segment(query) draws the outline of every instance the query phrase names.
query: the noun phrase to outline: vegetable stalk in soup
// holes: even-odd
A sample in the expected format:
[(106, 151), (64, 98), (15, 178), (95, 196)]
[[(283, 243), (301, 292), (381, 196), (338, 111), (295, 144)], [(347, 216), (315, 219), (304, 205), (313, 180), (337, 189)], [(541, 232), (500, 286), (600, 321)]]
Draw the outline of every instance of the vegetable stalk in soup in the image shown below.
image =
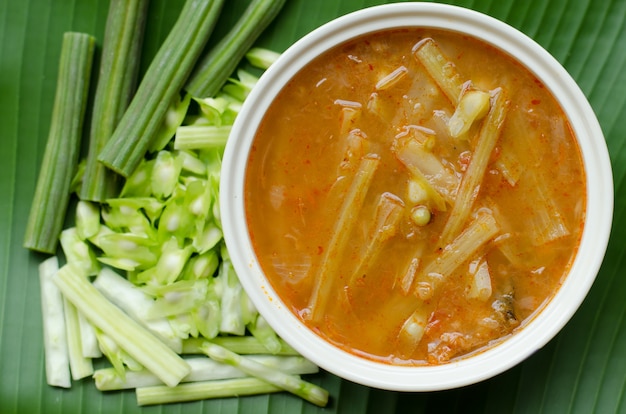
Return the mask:
[(580, 151), (565, 115), (545, 85), (511, 57), (481, 41), (447, 31), (408, 28), (374, 33), (349, 41), (320, 56), (297, 73), (270, 106), (255, 137), (246, 170), (245, 201), (248, 226), (257, 259), (275, 291), (298, 318), (320, 336), (344, 350), (366, 358), (393, 364), (439, 364), (482, 350), (522, 328), (555, 294), (571, 266), (581, 237), (585, 212), (585, 176)]

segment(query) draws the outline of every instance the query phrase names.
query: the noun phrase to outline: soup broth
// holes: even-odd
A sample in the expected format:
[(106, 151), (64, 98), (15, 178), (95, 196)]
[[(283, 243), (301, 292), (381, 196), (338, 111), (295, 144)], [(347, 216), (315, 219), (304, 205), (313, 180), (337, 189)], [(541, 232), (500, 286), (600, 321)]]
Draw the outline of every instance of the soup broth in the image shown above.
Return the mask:
[(425, 29), (397, 29), (370, 34), (347, 42), (318, 57), (295, 75), (272, 103), (257, 132), (248, 161), (245, 185), (245, 202), (248, 227), (259, 264), (281, 299), (303, 323), (330, 343), (362, 357), (393, 364), (439, 364), (480, 351), (522, 328), (555, 294), (569, 270), (581, 237), (585, 212), (585, 177), (580, 151), (567, 119), (546, 86), (518, 62), (484, 42), (448, 31)]

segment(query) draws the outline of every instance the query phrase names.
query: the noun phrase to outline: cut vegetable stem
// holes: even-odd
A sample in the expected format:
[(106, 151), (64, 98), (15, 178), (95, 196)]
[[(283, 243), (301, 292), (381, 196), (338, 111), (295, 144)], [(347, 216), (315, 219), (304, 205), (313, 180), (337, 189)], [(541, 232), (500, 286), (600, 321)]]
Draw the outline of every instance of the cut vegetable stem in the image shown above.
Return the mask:
[(81, 199), (101, 202), (116, 195), (119, 190), (120, 180), (118, 175), (97, 161), (97, 156), (109, 139), (131, 100), (135, 87), (136, 77), (139, 68), (141, 49), (149, 0), (113, 0), (110, 4), (107, 18), (105, 35), (102, 47), (102, 54), (98, 79), (93, 106), (89, 148), (85, 170), (79, 195)]
[[(262, 354), (268, 351), (264, 344), (257, 338), (249, 336), (219, 336), (221, 337), (212, 338), (210, 342), (217, 344), (239, 354)], [(206, 340), (199, 338), (188, 338), (183, 341), (183, 354), (202, 354), (201, 348)], [(275, 355), (299, 355), (296, 351), (282, 339), (279, 337), (280, 349)]]
[(157, 131), (162, 125), (164, 117), (170, 105), (188, 77), (212, 31), (220, 13), (224, 0), (187, 0), (176, 22), (148, 68), (127, 110), (124, 114), (110, 139), (100, 153), (98, 159), (108, 167), (125, 177), (131, 174), (142, 159), (150, 146)]
[(64, 312), (66, 324), (69, 361), (70, 363), (70, 369), (73, 380), (78, 380), (92, 375), (94, 371), (91, 358), (88, 358), (83, 355), (82, 349), (79, 316), (77, 308), (64, 297)]
[(246, 58), (252, 66), (262, 69), (267, 69), (277, 60), (280, 55), (279, 53), (263, 48), (258, 47), (254, 47), (249, 50), (246, 54)]
[(156, 335), (167, 345), (173, 350), (179, 354), (182, 350), (182, 340), (176, 336), (171, 326), (166, 318), (154, 319), (148, 319), (148, 312), (154, 301), (152, 297), (145, 293), (138, 287), (123, 277), (112, 270), (105, 267), (99, 273), (97, 277), (93, 282), (93, 286), (112, 302), (123, 310), (132, 318), (143, 325), (149, 330)]
[(133, 358), (156, 375), (167, 385), (174, 386), (189, 373), (190, 369), (187, 363), (183, 359), (147, 330), (110, 302), (76, 269), (70, 265), (66, 265), (58, 271), (54, 281), (66, 298), (75, 305), (77, 309), (85, 315), (92, 324), (110, 337)]
[[(147, 370), (133, 371), (126, 370), (124, 377), (120, 376), (114, 368), (104, 368), (94, 371), (94, 377), (97, 389), (104, 391), (139, 388), (164, 384), (156, 376)], [(204, 356), (184, 359), (190, 365), (191, 371), (181, 382), (213, 381), (244, 377), (248, 376), (240, 370), (232, 366), (215, 361)], [(251, 355), (249, 358), (270, 368), (280, 370), (285, 373), (298, 375), (315, 373), (319, 371), (318, 367), (301, 356), (282, 356), (260, 355)]]
[(186, 85), (185, 90), (196, 98), (204, 98), (216, 95), (249, 49), (259, 36), (276, 16), (285, 3), (285, 0), (252, 0), (245, 11), (231, 29), (209, 52), (198, 64)]
[(394, 236), (403, 213), (404, 209), (404, 204), (400, 198), (390, 193), (384, 193), (380, 196), (372, 226), (367, 236), (368, 244), (350, 279), (350, 286), (354, 287), (358, 280), (366, 275), (371, 266), (379, 255), (387, 240)]
[(159, 386), (145, 387), (136, 389), (137, 404), (141, 406), (201, 400), (230, 397), (274, 393), (282, 391), (282, 389), (257, 378), (245, 377), (233, 379), (199, 382), (182, 384), (175, 387)]
[(223, 149), (229, 136), (232, 126), (228, 125), (221, 126), (205, 125), (194, 125), (192, 126), (181, 126), (177, 128), (174, 143), (174, 148), (180, 150), (191, 150), (200, 149), (219, 148)]
[(333, 228), (329, 243), (324, 252), (320, 266), (314, 281), (313, 291), (309, 300), (310, 319), (316, 323), (320, 322), (323, 317), (327, 303), (333, 291), (334, 285), (335, 270), (333, 265), (336, 261), (335, 258), (341, 255), (349, 238), (352, 229), (357, 221), (362, 206), (375, 173), (381, 160), (378, 156), (368, 155), (361, 160), (358, 170), (354, 176), (338, 213), (338, 217)]
[(91, 36), (83, 33), (69, 32), (64, 34), (61, 53), (51, 125), (27, 224), (24, 242), (24, 248), (51, 254), (55, 253), (58, 243), (58, 237), (62, 230), (70, 197), (70, 187), (77, 167), (85, 112), (86, 108), (95, 43), (95, 39)]
[(52, 256), (39, 264), (39, 273), (44, 346), (44, 352), (46, 379), (48, 385), (66, 388), (71, 388), (71, 381), (67, 337), (62, 294), (52, 280), (58, 269), (58, 260), (56, 256)]
[(207, 343), (201, 347), (203, 352), (214, 360), (234, 366), (249, 375), (253, 376), (284, 390), (292, 393), (318, 406), (323, 407), (328, 403), (328, 391), (316, 385), (303, 380), (297, 376), (286, 374), (280, 371), (269, 368), (249, 358), (237, 354), (221, 346), (211, 343)]
[(457, 236), (467, 221), (478, 193), (486, 171), (505, 119), (508, 106), (505, 92), (499, 87), (493, 92), (491, 106), (478, 137), (476, 147), (473, 152), (470, 163), (462, 179), (451, 211), (440, 238), (440, 246), (444, 246)]
[(463, 263), (468, 260), (483, 246), (497, 235), (500, 229), (498, 224), (491, 213), (485, 212), (480, 212), (476, 218), (466, 227), (464, 231), (449, 244), (443, 248), (442, 253), (424, 267), (418, 276), (417, 287), (416, 286), (418, 296), (424, 300), (432, 297), (435, 290), (440, 285)]
[(95, 329), (85, 317), (82, 313), (78, 313), (78, 317), (79, 321), (80, 331), (81, 349), (83, 357), (88, 358), (97, 358), (102, 357), (102, 353), (99, 347), (96, 336)]
[(435, 41), (430, 38), (426, 38), (418, 43), (413, 50), (414, 55), (419, 62), (423, 65), (429, 74), (454, 106), (458, 104), (463, 87), (463, 82), (453, 63), (446, 58)]

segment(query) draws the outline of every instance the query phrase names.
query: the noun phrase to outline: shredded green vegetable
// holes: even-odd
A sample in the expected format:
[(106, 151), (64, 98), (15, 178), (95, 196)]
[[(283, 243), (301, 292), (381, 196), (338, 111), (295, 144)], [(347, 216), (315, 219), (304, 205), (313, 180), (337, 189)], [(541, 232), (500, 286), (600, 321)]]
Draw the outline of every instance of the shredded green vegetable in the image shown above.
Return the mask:
[[(59, 238), (66, 264), (59, 269), (56, 261), (42, 264), (42, 308), (46, 317), (45, 327), (47, 376), (50, 385), (71, 387), (70, 370), (74, 381), (94, 373), (97, 388), (104, 390), (136, 388), (139, 405), (274, 392), (284, 390), (225, 363), (197, 356), (213, 345), (239, 354), (256, 354), (245, 361), (261, 368), (269, 378), (286, 378), (299, 389), (285, 388), (319, 405), (325, 405), (329, 394), (297, 376), (318, 372), (318, 368), (279, 338), (245, 293), (234, 270), (222, 234), (219, 205), (219, 189), (222, 155), (230, 130), (246, 98), (258, 80), (257, 76), (229, 65), (217, 91), (200, 100), (180, 90), (213, 27), (224, 0), (188, 0), (172, 30), (140, 84), (139, 89), (122, 117), (131, 92), (141, 33), (129, 33), (133, 28), (142, 29), (146, 0), (115, 0), (111, 4), (94, 113), (97, 120), (92, 126), (88, 160), (62, 165), (64, 185), (53, 183), (66, 204), (72, 190), (79, 196), (75, 212), (75, 226), (61, 230), (66, 210), (54, 215), (59, 231), (38, 227), (49, 253), (54, 253)], [(225, 41), (231, 48), (219, 53), (237, 63), (285, 1), (253, 0), (242, 22), (247, 22), (245, 33), (231, 33)], [(73, 91), (82, 97), (73, 101), (64, 94), (66, 109), (72, 113), (74, 131), (66, 125), (60, 131), (72, 133), (71, 157), (78, 158), (77, 144), (88, 78), (83, 77), (58, 93)], [(83, 43), (68, 48), (78, 56), (64, 57), (61, 65), (76, 64), (85, 73), (93, 51), (93, 37), (71, 34), (70, 40)], [(268, 67), (278, 54), (258, 48), (249, 53), (249, 59), (265, 59), (261, 66)], [(113, 175), (94, 160), (97, 153), (104, 165), (127, 178), (119, 190)], [(65, 149), (70, 140), (54, 137), (56, 157)], [(64, 158), (50, 158), (41, 172), (49, 174)], [(95, 360), (103, 355), (109, 365), (93, 372)], [(39, 242), (26, 247), (43, 250)]]

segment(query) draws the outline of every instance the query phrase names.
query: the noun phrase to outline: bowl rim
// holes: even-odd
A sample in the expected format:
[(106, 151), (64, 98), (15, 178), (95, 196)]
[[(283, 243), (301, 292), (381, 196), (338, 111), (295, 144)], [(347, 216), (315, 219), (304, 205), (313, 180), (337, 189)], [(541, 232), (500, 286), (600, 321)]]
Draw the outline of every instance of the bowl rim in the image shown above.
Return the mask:
[[(263, 75), (244, 103), (232, 129), (224, 154), (220, 188), (220, 208), (224, 237), (235, 269), (244, 289), (260, 313), (281, 337), (302, 355), (323, 369), (343, 378), (366, 386), (397, 391), (431, 391), (455, 388), (475, 383), (492, 377), (518, 364), (552, 339), (572, 317), (583, 301), (594, 281), (602, 263), (611, 231), (613, 212), (613, 182), (610, 158), (601, 128), (593, 110), (579, 86), (557, 60), (531, 38), (507, 24), (485, 14), (457, 6), (421, 3), (395, 3), (371, 7), (344, 15), (323, 25), (306, 35), (289, 47)], [(519, 61), (549, 88), (567, 115), (578, 142), (584, 163), (587, 187), (587, 209), (581, 243), (569, 273), (555, 296), (519, 331), (485, 350), (441, 365), (412, 367), (386, 364), (355, 356), (331, 344), (307, 328), (285, 305), (265, 277), (257, 261), (248, 233), (243, 196), (245, 172), (249, 152), (256, 130), (273, 98), (283, 87), (307, 62), (328, 48), (364, 34), (399, 27), (428, 27), (462, 32), (484, 41), (509, 54)]]

